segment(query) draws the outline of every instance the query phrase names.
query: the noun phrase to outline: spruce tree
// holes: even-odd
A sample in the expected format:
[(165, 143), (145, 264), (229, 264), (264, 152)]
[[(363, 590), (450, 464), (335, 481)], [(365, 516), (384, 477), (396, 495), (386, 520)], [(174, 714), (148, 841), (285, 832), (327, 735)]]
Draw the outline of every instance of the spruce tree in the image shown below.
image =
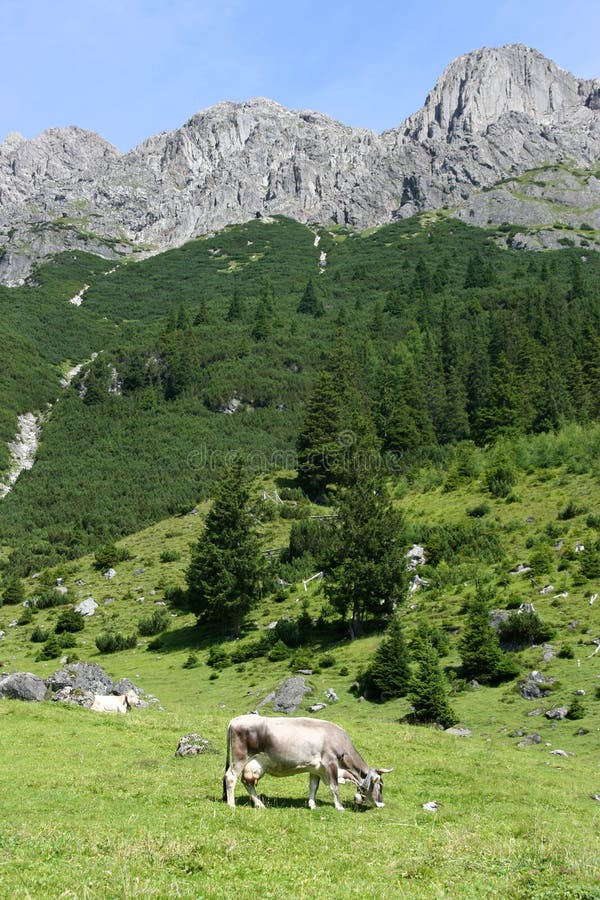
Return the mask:
[(457, 718), (448, 700), (446, 680), (439, 666), (439, 658), (437, 652), (432, 645), (428, 643), (421, 648), (418, 667), (416, 672), (411, 682), (411, 688), (408, 696), (413, 708), (410, 718), (413, 722), (421, 724), (436, 724), (446, 728), (450, 727), (456, 723)]
[(335, 533), (332, 542), (324, 588), (327, 599), (343, 618), (350, 615), (353, 635), (361, 635), (365, 617), (388, 615), (404, 600), (407, 582), (403, 520), (400, 512), (391, 506), (384, 483), (376, 476), (365, 473), (343, 492), (339, 505)]
[(205, 529), (192, 552), (190, 565), (187, 572), (188, 601), (190, 608), (197, 616), (200, 623), (215, 627), (223, 633), (230, 632), (239, 635), (244, 618), (260, 599), (264, 562), (249, 510), (249, 486), (241, 461), (237, 459), (233, 464), (225, 468), (215, 489), (213, 506), (207, 516)]
[(318, 318), (323, 316), (325, 311), (321, 300), (317, 295), (312, 279), (310, 279), (307, 284), (298, 304), (297, 308), (297, 312), (311, 315)]
[(384, 700), (392, 699), (404, 696), (408, 689), (411, 675), (410, 668), (410, 658), (404, 635), (402, 623), (398, 615), (394, 615), (387, 628), (383, 639), (370, 662), (363, 678), (364, 689), (368, 696), (375, 699)]
[(488, 590), (478, 585), (476, 593), (470, 604), (467, 614), (467, 621), (458, 646), (462, 662), (460, 668), (460, 675), (468, 680), (474, 679), (481, 683), (493, 685), (514, 677), (518, 672), (510, 657), (506, 657), (500, 646), (498, 635), (490, 623), (490, 614), (491, 596)]

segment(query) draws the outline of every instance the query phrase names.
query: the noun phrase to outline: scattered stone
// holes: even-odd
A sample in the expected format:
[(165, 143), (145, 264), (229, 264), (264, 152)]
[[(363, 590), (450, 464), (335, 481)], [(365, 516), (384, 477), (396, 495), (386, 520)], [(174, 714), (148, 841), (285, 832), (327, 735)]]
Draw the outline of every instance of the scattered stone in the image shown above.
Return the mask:
[(550, 645), (544, 645), (542, 658), (544, 662), (549, 662), (554, 658), (556, 654), (554, 648)]
[(82, 616), (86, 617), (90, 617), (94, 615), (95, 611), (98, 607), (98, 605), (92, 597), (88, 597), (75, 607), (76, 611), (81, 613)]
[(525, 714), (529, 717), (532, 717), (541, 715), (545, 712), (543, 708), (537, 708), (531, 711), (530, 711)]
[(471, 730), (465, 727), (461, 726), (453, 726), (445, 729), (446, 733), (461, 737), (470, 737), (472, 734)]
[(551, 751), (551, 755), (567, 758), (570, 757), (568, 753), (561, 749), (555, 749)]
[(592, 799), (600, 802), (600, 794), (592, 794), (590, 795), (591, 799)]
[(579, 620), (572, 620), (568, 625), (569, 630), (571, 631), (575, 631), (579, 625)]
[(68, 589), (66, 585), (60, 584), (55, 587), (54, 590), (62, 595), (64, 595), (68, 593)]
[(145, 568), (144, 567), (140, 567), (136, 569), (135, 569), (132, 574), (135, 576), (138, 576), (144, 573), (145, 572)]
[(309, 707), (309, 712), (317, 712), (322, 710), (326, 708), (327, 704), (320, 702), (315, 704), (314, 704)]
[(202, 737), (196, 733), (190, 733), (180, 738), (175, 754), (181, 757), (198, 755), (210, 752), (217, 752), (211, 745), (208, 739)]
[(21, 672), (0, 676), (0, 698), (11, 699), (15, 699), (28, 702), (39, 702), (45, 700), (47, 692), (47, 688), (45, 682), (38, 676), (31, 673), (23, 673)]
[(585, 727), (581, 727), (573, 734), (576, 736), (583, 736), (587, 734), (589, 734), (589, 729), (583, 728)]
[(474, 690), (479, 688), (480, 686), (479, 682), (475, 679), (472, 679), (472, 680), (468, 682), (468, 687)]
[(114, 604), (115, 600), (115, 598), (111, 597), (104, 599), (104, 605), (110, 605)]
[(574, 691), (574, 694), (580, 696), (584, 696), (586, 695), (586, 691), (583, 689), (578, 689)]
[(557, 707), (547, 711), (545, 714), (546, 718), (553, 720), (561, 720), (566, 718), (568, 714), (568, 709), (565, 705), (560, 707)]
[(337, 702), (339, 698), (335, 691), (334, 692), (333, 688), (328, 688), (325, 693), (328, 700), (331, 703)]
[(115, 569), (111, 567), (105, 572), (104, 573), (103, 577), (108, 580), (109, 580), (113, 579), (116, 575), (117, 574)]
[(540, 595), (546, 595), (553, 592), (554, 591), (554, 587), (551, 583), (542, 588), (539, 592)]
[(529, 735), (525, 735), (523, 740), (519, 741), (517, 745), (520, 748), (528, 747), (528, 746), (540, 744), (543, 741), (540, 735), (536, 733), (533, 733)]
[(424, 810), (434, 812), (440, 808), (440, 804), (436, 801), (430, 801), (423, 804), (422, 807)]
[(509, 572), (509, 574), (514, 576), (516, 575), (523, 574), (527, 573), (531, 571), (531, 567), (526, 565), (525, 563), (520, 563), (517, 567)]

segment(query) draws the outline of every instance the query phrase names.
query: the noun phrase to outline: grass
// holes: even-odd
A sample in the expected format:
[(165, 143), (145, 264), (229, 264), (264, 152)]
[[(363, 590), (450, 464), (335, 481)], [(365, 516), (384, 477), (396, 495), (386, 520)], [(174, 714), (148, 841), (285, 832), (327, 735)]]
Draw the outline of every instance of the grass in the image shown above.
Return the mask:
[[(263, 658), (215, 672), (205, 663), (211, 637), (199, 632), (191, 615), (176, 615), (160, 652), (148, 652), (146, 639), (134, 649), (107, 656), (98, 654), (92, 638), (109, 623), (127, 633), (169, 584), (181, 583), (190, 545), (200, 535), (206, 504), (194, 515), (170, 518), (122, 541), (132, 558), (117, 565), (117, 577), (109, 583), (94, 569), (92, 556), (70, 563), (63, 574), (69, 586), (101, 604), (77, 641), (80, 658), (99, 663), (115, 678), (128, 677), (159, 702), (121, 717), (94, 715), (88, 710), (51, 703), (0, 702), (2, 829), (0, 836), (0, 883), (2, 896), (37, 898), (229, 897), (242, 886), (249, 894), (270, 898), (406, 897), (517, 898), (600, 898), (600, 803), (591, 796), (600, 793), (599, 739), (600, 735), (600, 657), (586, 641), (600, 635), (600, 604), (588, 604), (594, 582), (577, 583), (578, 559), (574, 556), (560, 572), (558, 555), (549, 576), (556, 590), (546, 596), (526, 577), (506, 574), (550, 531), (569, 544), (597, 536), (587, 519), (599, 509), (598, 478), (572, 462), (520, 470), (511, 500), (490, 498), (478, 477), (444, 490), (444, 472), (430, 473), (404, 487), (401, 503), (410, 526), (462, 522), (468, 509), (483, 503), (502, 540), (502, 557), (488, 564), (462, 559), (432, 567), (433, 585), (410, 599), (404, 621), (409, 632), (420, 615), (447, 629), (454, 643), (445, 664), (457, 663), (456, 635), (476, 573), (494, 581), (502, 606), (513, 600), (533, 600), (540, 617), (558, 630), (552, 646), (571, 645), (575, 657), (543, 660), (543, 647), (529, 647), (520, 654), (522, 672), (537, 668), (558, 679), (553, 693), (539, 702), (521, 699), (516, 683), (455, 693), (450, 699), (460, 721), (473, 732), (467, 739), (401, 722), (409, 706), (405, 698), (382, 705), (359, 702), (349, 689), (356, 673), (378, 644), (377, 633), (352, 642), (324, 637), (310, 648), (316, 662), (326, 649), (336, 659), (332, 668), (315, 669), (302, 713), (332, 686), (340, 699), (320, 714), (343, 725), (370, 764), (395, 767), (385, 779), (385, 809), (365, 811), (354, 808), (350, 787), (341, 787), (346, 814), (335, 812), (329, 791), (321, 785), (316, 812), (306, 809), (307, 777), (262, 780), (267, 811), (255, 811), (239, 784), (235, 812), (220, 801), (226, 726), (232, 716), (252, 709), (291, 672), (286, 661), (272, 663)], [(28, 636), (33, 624), (53, 624), (57, 610), (39, 611), (32, 625), (8, 627), (17, 610), (7, 605), (0, 610), (0, 627), (8, 632), (1, 646), (4, 671), (27, 670), (47, 677), (59, 666), (58, 661), (38, 662)], [(266, 602), (256, 614), (249, 640), (272, 619), (297, 615), (304, 592), (298, 582), (282, 603)], [(217, 752), (185, 760), (173, 756), (180, 736), (194, 730), (209, 739)], [(576, 688), (585, 690), (583, 720), (550, 722), (542, 710), (570, 701)], [(278, 517), (263, 525), (264, 546), (284, 545), (290, 521)], [(324, 598), (313, 584), (307, 595), (312, 615), (316, 617)], [(540, 734), (541, 743), (520, 747), (519, 732)], [(182, 668), (191, 650), (198, 654), (197, 668)], [(159, 562), (165, 549), (182, 555), (177, 561)], [(266, 476), (256, 486), (257, 494), (274, 486)], [(440, 808), (426, 812), (422, 804), (435, 800)], [(558, 518), (570, 503), (572, 518)], [(116, 599), (112, 606), (102, 604), (108, 594)], [(564, 587), (569, 597), (555, 597)]]
[[(241, 884), (249, 893), (266, 897), (468, 897), (593, 897), (600, 871), (600, 804), (588, 797), (599, 769), (593, 760), (552, 758), (546, 748), (521, 750), (483, 734), (469, 740), (426, 729), (412, 729), (381, 716), (373, 728), (372, 713), (362, 705), (338, 715), (370, 762), (396, 765), (385, 781), (386, 808), (379, 811), (356, 811), (343, 787), (347, 813), (337, 814), (323, 786), (317, 811), (306, 810), (307, 778), (265, 779), (261, 785), (268, 799), (268, 810), (257, 812), (240, 794), (235, 812), (220, 801), (223, 752), (187, 759), (174, 758), (179, 736), (196, 729), (222, 751), (228, 716), (247, 708), (241, 698), (228, 709), (201, 707), (191, 690), (182, 688), (180, 700), (165, 710), (133, 711), (125, 718), (95, 716), (86, 710), (49, 704), (0, 703), (3, 740), (3, 827), (0, 839), (0, 878), (5, 896), (36, 897), (228, 897)], [(433, 799), (440, 805), (434, 814), (421, 807)]]

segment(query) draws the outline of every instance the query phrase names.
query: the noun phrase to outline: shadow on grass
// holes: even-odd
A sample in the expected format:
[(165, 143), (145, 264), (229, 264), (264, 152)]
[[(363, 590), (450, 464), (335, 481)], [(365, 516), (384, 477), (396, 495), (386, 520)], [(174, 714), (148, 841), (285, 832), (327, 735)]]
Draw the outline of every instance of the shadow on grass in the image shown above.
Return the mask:
[[(262, 794), (258, 794), (267, 809), (303, 809), (310, 813), (308, 806), (308, 798), (298, 798), (284, 797), (270, 798)], [(236, 794), (235, 802), (237, 807), (244, 808), (254, 808), (251, 799), (247, 794)], [(344, 805), (346, 811), (361, 813), (369, 812), (369, 808), (363, 805), (359, 805), (351, 801), (347, 801)], [(316, 811), (335, 808), (332, 800), (322, 798), (317, 800), (317, 806)], [(213, 794), (206, 797), (208, 801), (218, 805), (225, 805), (225, 802), (220, 795)]]

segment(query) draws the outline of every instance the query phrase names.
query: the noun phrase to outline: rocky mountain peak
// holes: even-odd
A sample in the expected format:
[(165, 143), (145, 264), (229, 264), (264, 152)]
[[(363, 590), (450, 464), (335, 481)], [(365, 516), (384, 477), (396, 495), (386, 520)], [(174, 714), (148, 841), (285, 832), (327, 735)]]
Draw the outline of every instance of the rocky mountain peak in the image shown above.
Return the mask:
[(540, 124), (559, 120), (585, 103), (587, 82), (582, 82), (533, 49), (521, 44), (515, 44), (496, 48), (483, 48), (459, 57), (450, 64), (427, 97), (423, 108), (405, 122), (405, 135), (410, 140), (452, 140), (485, 133), (486, 129), (507, 114), (521, 114)]
[[(0, 145), (0, 280), (14, 284), (25, 278), (34, 262), (57, 251), (80, 247), (112, 257), (135, 250), (141, 254), (174, 247), (198, 235), (262, 215), (282, 214), (303, 222), (348, 224), (362, 229), (443, 205), (473, 219), (470, 201), (481, 188), (536, 167), (570, 160), (577, 167), (592, 167), (600, 157), (600, 81), (579, 80), (528, 46), (511, 45), (465, 53), (450, 64), (428, 96), (423, 107), (399, 127), (380, 136), (367, 129), (350, 128), (316, 111), (288, 109), (266, 98), (220, 103), (193, 115), (181, 128), (151, 137), (125, 155), (98, 135), (75, 127), (50, 129), (30, 141), (14, 133)], [(495, 221), (495, 206), (486, 202), (480, 213), (483, 222)], [(548, 213), (538, 202), (534, 217)], [(502, 200), (503, 221), (512, 221)], [(586, 222), (595, 221), (593, 212), (586, 210)]]

